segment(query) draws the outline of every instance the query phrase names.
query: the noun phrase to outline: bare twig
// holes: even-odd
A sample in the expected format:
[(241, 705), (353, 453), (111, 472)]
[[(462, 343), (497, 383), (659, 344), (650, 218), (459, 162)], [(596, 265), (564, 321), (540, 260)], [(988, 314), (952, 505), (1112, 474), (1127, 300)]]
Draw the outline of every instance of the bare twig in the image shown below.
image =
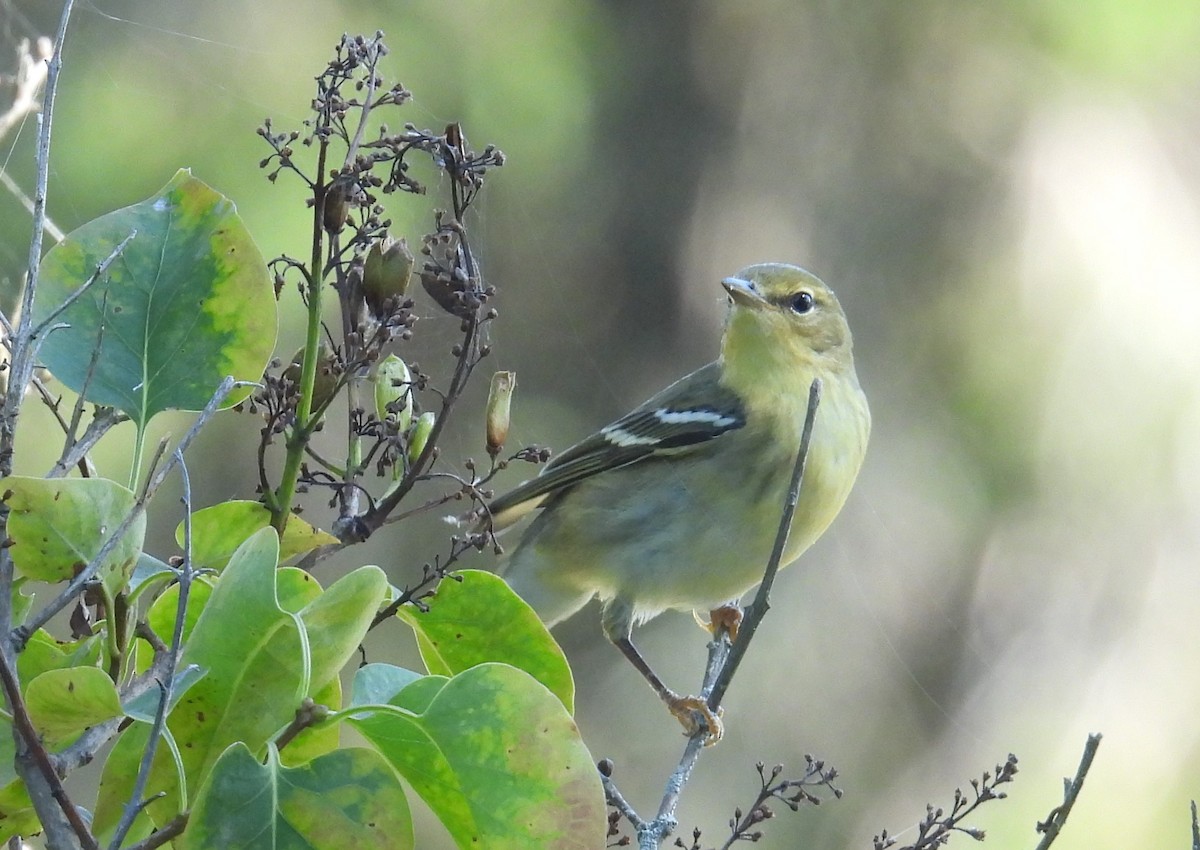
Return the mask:
[(53, 55), (49, 58), (36, 156), (36, 180), (33, 217), (25, 285), (13, 340), (13, 353), (0, 430), (0, 477), (10, 475), (12, 466), (12, 442), (23, 397), (35, 364), (34, 338), (32, 334), (32, 306), (39, 278), (45, 220), (53, 110), (62, 63), (62, 50), (74, 0), (66, 0), (60, 18), (59, 27), (55, 37)]
[(223, 399), (237, 386), (245, 386), (247, 382), (237, 382), (231, 376), (223, 380), (205, 408), (200, 412), (192, 426), (180, 441), (171, 459), (148, 478), (143, 492), (130, 511), (83, 570), (79, 572), (59, 595), (42, 609), (31, 616), (26, 623), (12, 630), (12, 644), (19, 651), (35, 631), (45, 625), (52, 617), (71, 603), (92, 579), (100, 566), (128, 530), (144, 514), (148, 502), (182, 458), (182, 454), (202, 428), (216, 412)]
[(354, 135), (347, 145), (347, 150), (343, 163), (343, 168), (348, 169), (352, 166), (359, 152), (374, 104), (374, 95), (379, 79), (376, 72), (377, 62), (386, 51), (382, 46), (381, 32), (376, 37), (365, 42), (367, 72), (366, 77), (366, 94), (362, 101), (362, 107), (359, 111), (358, 125)]
[(133, 230), (98, 264), (87, 280), (73, 291), (44, 318), (32, 331), (32, 337), (37, 338), (42, 337), (51, 327), (52, 323), (93, 286), (101, 279), (111, 265), (123, 252), (127, 246), (137, 236), (137, 231)]
[(128, 417), (113, 408), (98, 408), (81, 437), (71, 443), (47, 475), (48, 478), (56, 478), (64, 476), (72, 467), (86, 462), (88, 453), (115, 425), (128, 421)]
[(165, 825), (146, 838), (128, 848), (128, 850), (154, 850), (181, 834), (187, 826), (189, 816), (188, 813), (182, 813), (174, 818)]
[(109, 850), (119, 850), (135, 819), (144, 807), (143, 797), (159, 739), (162, 734), (171, 701), (177, 663), (182, 650), (183, 632), (194, 571), (191, 564), (192, 540), (192, 507), (189, 473), (180, 448), (176, 448), (174, 456), (180, 470), (184, 511), (184, 553), (182, 563), (176, 574), (179, 588), (176, 615), (170, 648), (165, 655), (164, 674), (160, 682), (160, 698), (135, 783), (109, 846)]
[[(9, 326), (12, 353), (0, 417), (0, 478), (12, 473), (16, 430), (22, 405), (36, 365), (36, 355), (31, 312), (39, 276), (44, 232), (46, 228), (46, 205), (53, 110), (62, 63), (62, 52), (74, 0), (65, 0), (46, 70), (46, 80), (36, 150), (36, 175), (26, 279), (15, 327)], [(45, 834), (48, 846), (95, 848), (95, 842), (80, 815), (68, 798), (25, 711), (15, 671), (16, 646), (13, 640), (0, 641), (0, 674), (13, 716), (17, 750), (16, 769), (25, 785)], [(8, 635), (12, 622), (11, 592), (14, 566), (8, 550), (0, 555), (0, 635)]]
[(305, 697), (296, 711), (293, 719), (274, 740), (275, 747), (279, 750), (283, 750), (304, 730), (321, 722), (329, 716), (330, 712), (329, 707), (315, 702), (311, 697)]
[(806, 769), (800, 779), (780, 779), (784, 769), (782, 765), (775, 765), (769, 772), (761, 761), (756, 766), (761, 786), (754, 802), (744, 813), (740, 808), (735, 809), (734, 816), (730, 823), (730, 835), (718, 850), (730, 850), (734, 844), (741, 842), (757, 842), (763, 836), (758, 826), (774, 816), (774, 803), (780, 803), (797, 812), (801, 804), (819, 805), (821, 801), (809, 788), (825, 788), (835, 798), (841, 798), (842, 791), (832, 784), (838, 775), (836, 769), (826, 766), (824, 762), (805, 754)]
[(873, 838), (873, 850), (933, 850), (944, 846), (955, 833), (965, 834), (981, 842), (985, 837), (984, 830), (965, 825), (964, 821), (985, 803), (1006, 798), (1006, 792), (997, 790), (1001, 786), (1012, 782), (1018, 771), (1016, 756), (1009, 754), (1005, 762), (996, 766), (993, 771), (985, 771), (980, 778), (971, 780), (972, 794), (967, 794), (960, 788), (956, 789), (949, 810), (931, 805), (926, 805), (926, 816), (916, 825), (914, 841), (901, 847), (896, 847), (897, 839), (884, 830)]
[[(21, 745), (17, 758), (19, 763), (25, 759), (32, 761), (54, 800), (61, 810), (80, 846), (94, 850), (98, 847), (79, 812), (68, 796), (26, 708), (15, 673), (4, 652), (0, 652), (0, 679), (12, 717), (15, 731)], [(45, 823), (45, 814), (38, 808), (38, 816), (49, 831), (50, 826)], [(28, 789), (36, 805), (38, 801), (35, 787)], [(25, 776), (27, 786), (31, 784)]]
[(1192, 839), (1192, 850), (1200, 850), (1200, 820), (1197, 815), (1197, 805), (1194, 799), (1190, 802), (1191, 817)]
[(640, 831), (648, 825), (625, 799), (611, 778), (612, 767), (611, 763), (604, 759), (599, 766), (601, 780), (607, 802), (609, 806), (617, 810), (636, 830)]
[(793, 470), (782, 518), (778, 530), (773, 550), (762, 582), (751, 605), (746, 609), (744, 619), (739, 630), (739, 635), (708, 696), (708, 704), (714, 711), (718, 707), (749, 646), (750, 641), (769, 609), (770, 603), (770, 593), (786, 546), (804, 475), (817, 409), (820, 403), (821, 383), (819, 378), (813, 380), (809, 390), (808, 404), (801, 443)]
[[(814, 379), (810, 387), (804, 426), (782, 512), (773, 549), (753, 603), (747, 608), (737, 642), (731, 646), (726, 635), (720, 632), (709, 645), (709, 657), (701, 693), (711, 710), (716, 712), (751, 639), (769, 608), (770, 592), (782, 558), (801, 489), (817, 409), (820, 403), (821, 379)], [(680, 796), (694, 769), (707, 736), (707, 730), (701, 726), (689, 739), (677, 766), (669, 778), (655, 818), (646, 822), (627, 804), (622, 812), (636, 828), (640, 850), (656, 850), (677, 824), (675, 814)], [(611, 778), (605, 778), (605, 788), (610, 800), (621, 798)]]
[(1044, 822), (1038, 822), (1036, 829), (1043, 836), (1035, 850), (1048, 850), (1062, 829), (1082, 789), (1084, 781), (1092, 763), (1102, 738), (1102, 734), (1096, 733), (1088, 736), (1083, 755), (1073, 779), (1064, 779), (1064, 798), (1062, 803), (1051, 811)]

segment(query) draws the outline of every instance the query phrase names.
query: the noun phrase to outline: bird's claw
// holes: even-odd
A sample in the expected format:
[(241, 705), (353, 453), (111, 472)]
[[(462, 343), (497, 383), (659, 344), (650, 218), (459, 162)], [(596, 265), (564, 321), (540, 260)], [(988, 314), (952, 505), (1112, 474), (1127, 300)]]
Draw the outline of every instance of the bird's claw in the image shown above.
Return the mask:
[(727, 604), (711, 610), (708, 623), (704, 621), (694, 610), (693, 615), (697, 623), (715, 637), (722, 628), (728, 632), (731, 642), (736, 642), (740, 626), (744, 616), (741, 608), (735, 604)]
[(705, 729), (704, 747), (714, 746), (723, 737), (724, 729), (721, 719), (724, 710), (719, 707), (715, 713), (703, 699), (695, 696), (674, 696), (666, 702), (671, 713), (684, 727), (686, 735), (690, 737)]

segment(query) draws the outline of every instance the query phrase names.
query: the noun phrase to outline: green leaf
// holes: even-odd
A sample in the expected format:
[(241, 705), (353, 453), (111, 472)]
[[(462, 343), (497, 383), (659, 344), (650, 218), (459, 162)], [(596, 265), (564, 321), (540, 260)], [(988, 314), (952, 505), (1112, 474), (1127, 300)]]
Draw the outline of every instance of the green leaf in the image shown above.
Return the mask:
[[(134, 506), (135, 496), (130, 490), (108, 479), (46, 479), (12, 476), (0, 483), (7, 492), (6, 503), (11, 512), (8, 521), (8, 533), (13, 541), (12, 556), (17, 568), (25, 575), (36, 580), (54, 583), (69, 580), (87, 565)], [(124, 586), (132, 572), (144, 539), (145, 520), (144, 513), (131, 527), (102, 563), (97, 574), (112, 594)]]
[[(42, 264), (33, 321), (43, 321), (92, 275), (99, 264), (131, 233), (137, 233), (105, 275), (55, 320), (71, 326), (49, 333), (41, 350), (42, 359), (58, 379), (93, 403), (115, 406), (130, 416), (140, 429), (158, 412), (168, 409), (198, 410), (206, 405), (220, 381), (229, 375), (241, 380), (258, 380), (272, 353), (276, 334), (276, 304), (271, 280), (262, 257), (235, 210), (233, 203), (182, 169), (158, 194), (137, 204), (103, 215), (75, 230), (48, 252)], [(231, 406), (250, 394), (247, 387), (227, 395), (223, 406)], [(96, 347), (100, 350), (89, 382)]]
[(164, 562), (144, 552), (140, 552), (135, 567), (130, 578), (131, 593), (136, 596), (142, 592), (149, 582), (156, 580), (161, 580), (174, 575), (175, 570)]
[(350, 705), (379, 704), (389, 704), (406, 685), (423, 678), (421, 674), (393, 665), (381, 663), (371, 663), (358, 668), (354, 677)]
[[(207, 672), (204, 678), (190, 689), (168, 719), (168, 726), (180, 747), (189, 788), (196, 789), (220, 754), (231, 744), (240, 740), (257, 750), (277, 731), (288, 723), (309, 686), (302, 624), (297, 616), (281, 609), (276, 596), (276, 564), (278, 560), (278, 537), (271, 528), (253, 534), (232, 557), (195, 624), (180, 662), (182, 668), (195, 664)], [(144, 810), (159, 826), (178, 812), (180, 801), (173, 763), (159, 746), (149, 786), (168, 794)], [(96, 831), (106, 836), (120, 816), (119, 807), (133, 782), (116, 769), (110, 774), (106, 764), (105, 778), (117, 792), (101, 798), (95, 815)], [(109, 759), (125, 769), (134, 759), (129, 750), (144, 746), (144, 735), (131, 735), (132, 727), (119, 739)]]
[[(278, 537), (270, 527), (252, 534), (232, 557), (205, 604), (202, 600), (180, 664), (198, 666), (206, 674), (186, 692), (168, 719), (168, 727), (179, 745), (189, 789), (197, 789), (221, 753), (238, 741), (256, 752), (292, 719), (303, 697), (309, 696), (336, 709), (341, 698), (337, 674), (355, 651), (388, 588), (385, 577), (377, 567), (361, 567), (323, 591), (312, 575), (294, 568), (278, 569)], [(175, 814), (180, 804), (173, 763), (160, 745), (151, 777), (151, 786), (170, 795), (146, 808), (150, 821), (161, 826)], [(103, 779), (121, 789), (125, 775), (146, 738), (128, 729), (116, 743)], [(338, 743), (336, 725), (305, 731), (289, 749), (288, 761), (322, 753)], [(107, 837), (120, 815), (119, 805), (129, 794), (125, 784), (123, 796), (106, 788), (96, 809), (96, 830)], [(149, 620), (161, 636), (169, 633), (175, 617), (174, 587), (151, 610)]]
[(243, 744), (235, 744), (222, 754), (199, 795), (180, 843), (181, 850), (240, 850), (340, 850), (349, 846), (359, 850), (404, 850), (414, 847), (412, 824), (407, 801), (394, 773), (375, 752), (363, 748), (345, 749), (322, 756), (299, 768), (282, 767), (272, 750), (267, 765), (260, 764)]
[(31, 609), (35, 598), (34, 594), (26, 595), (24, 591), (29, 583), (30, 579), (23, 577), (17, 577), (12, 580), (11, 595), (11, 624), (15, 627), (23, 624)]
[(36, 677), (26, 685), (25, 696), (26, 706), (34, 725), (53, 748), (64, 744), (89, 727), (124, 714), (114, 683), (105, 672), (95, 667), (76, 667), (48, 671)]
[[(105, 761), (101, 773), (92, 830), (103, 847), (108, 844), (130, 797), (148, 739), (151, 726), (145, 723), (133, 723), (121, 733)], [(147, 836), (157, 824), (150, 814), (144, 810), (135, 820), (127, 841), (132, 844)], [(154, 763), (155, 772), (168, 765), (169, 755), (164, 756), (165, 743), (160, 740)], [(156, 781), (154, 772), (150, 782)]]
[(299, 615), (307, 630), (310, 640), (312, 682), (315, 687), (319, 687), (336, 677), (363, 640), (388, 590), (386, 575), (376, 566), (363, 566), (344, 576), (301, 610)]
[[(238, 546), (253, 533), (270, 525), (271, 512), (259, 502), (244, 500), (233, 500), (205, 508), (193, 513), (193, 563), (221, 570)], [(281, 562), (319, 547), (337, 543), (337, 538), (308, 524), (298, 516), (291, 516), (281, 539)], [(176, 528), (176, 542), (183, 547), (183, 524)]]
[[(162, 691), (156, 687), (144, 692), (139, 696), (124, 703), (124, 712), (127, 716), (145, 723), (153, 723), (162, 697)], [(172, 688), (168, 712), (173, 709), (192, 686), (203, 678), (205, 672), (196, 665), (191, 665), (176, 671)]]
[(402, 711), (362, 713), (349, 719), (416, 790), (450, 832), (459, 847), (504, 850), (535, 847), (592, 848), (604, 846), (607, 813), (597, 771), (574, 723), (559, 699), (525, 672), (501, 663), (477, 665), (453, 677), (441, 687), (424, 712), (414, 716)]
[(15, 768), (15, 744), (11, 721), (6, 717), (0, 716), (0, 841), (6, 842), (15, 835), (26, 836), (40, 832), (42, 828), (23, 782), (17, 779)]
[(418, 714), (427, 710), (430, 704), (451, 679), (438, 675), (429, 675), (421, 678), (402, 689), (391, 702), (396, 706)]
[[(4, 713), (0, 717), (0, 787), (6, 787), (13, 783), (19, 783), (15, 765), (16, 754), (11, 717)], [(0, 808), (0, 821), (2, 821), (4, 809)]]
[[(322, 593), (311, 575), (299, 569), (287, 568), (278, 571), (280, 605), (286, 610), (299, 614), (309, 637), (312, 691), (309, 695), (317, 703), (338, 710), (341, 706), (341, 685), (338, 675), (360, 645), (388, 589), (386, 577), (377, 567), (364, 566), (343, 577)], [(287, 764), (297, 764), (335, 749), (339, 742), (340, 732), (338, 725), (333, 723), (305, 728), (281, 754)]]
[(416, 714), (424, 712), (437, 693), (450, 681), (448, 677), (437, 675), (422, 675), (403, 668), (380, 663), (366, 665), (356, 671), (353, 685), (351, 706), (372, 705), (393, 705)]
[(565, 655), (533, 610), (510, 589), (505, 581), (492, 573), (466, 569), (441, 582), (434, 594), (421, 600), (429, 607), (425, 612), (409, 605), (400, 609), (396, 615), (412, 626), (418, 637), (418, 647), (430, 673), (450, 676), (485, 662), (502, 662), (524, 670), (556, 694), (569, 712), (573, 712), (574, 683)]
[[(178, 613), (180, 586), (176, 583), (168, 587), (155, 599), (146, 616), (147, 623), (163, 642), (169, 644), (172, 638)], [(193, 578), (189, 591), (181, 639), (182, 644), (186, 645), (196, 624), (212, 596), (215, 590), (209, 578)]]
[(40, 674), (52, 670), (83, 666), (95, 666), (98, 662), (103, 641), (100, 636), (90, 636), (76, 641), (66, 642), (58, 641), (43, 629), (39, 629), (32, 634), (26, 644), (25, 648), (17, 658), (18, 673), (21, 681), (28, 682)]
[(188, 698), (171, 716), (171, 728), (184, 751), (189, 778), (198, 780), (231, 743), (242, 740), (256, 749), (291, 718), (308, 685), (301, 622), (277, 603), (275, 566), (278, 560), (278, 537), (271, 528), (253, 534), (235, 554), (200, 615), (181, 658), (181, 665), (196, 664), (208, 673), (189, 693)]
[(18, 780), (0, 788), (0, 841), (8, 842), (13, 836), (28, 836), (41, 832), (42, 827), (24, 784)]

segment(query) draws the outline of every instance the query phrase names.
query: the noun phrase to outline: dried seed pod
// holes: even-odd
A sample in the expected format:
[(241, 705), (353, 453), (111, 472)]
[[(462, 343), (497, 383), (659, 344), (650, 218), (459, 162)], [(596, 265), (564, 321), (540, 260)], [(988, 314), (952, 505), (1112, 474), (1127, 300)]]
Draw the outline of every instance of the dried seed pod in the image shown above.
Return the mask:
[(470, 315), (463, 298), (461, 286), (456, 286), (448, 273), (440, 270), (431, 264), (427, 263), (419, 275), (424, 289), (442, 309), (452, 314), (465, 317)]
[(511, 398), (516, 386), (515, 372), (497, 371), (492, 377), (486, 409), (486, 445), (489, 455), (494, 458), (501, 450), (507, 438), (510, 421)]
[(422, 264), (420, 275), (422, 286), (434, 301), (447, 312), (462, 318), (472, 318), (479, 301), (478, 295), (473, 291), (474, 285), (459, 266), (460, 237), (456, 229), (457, 225), (452, 222), (432, 234), (425, 235), (421, 251), (429, 258)]
[(387, 318), (387, 307), (390, 299), (393, 305), (407, 292), (414, 263), (414, 259), (404, 239), (393, 239), (388, 233), (383, 238), (373, 243), (364, 260), (362, 284), (362, 291), (367, 304), (374, 315), (382, 321)]
[[(335, 357), (323, 343), (319, 348), (311, 405), (313, 411), (323, 406), (330, 400), (337, 390), (340, 367)], [(284, 372), (283, 376), (298, 386), (302, 376), (304, 348), (300, 348), (295, 354), (291, 363)]]
[(323, 217), (322, 221), (324, 229), (331, 234), (341, 232), (348, 218), (355, 187), (353, 179), (347, 175), (342, 175), (334, 179), (326, 189), (322, 213)]

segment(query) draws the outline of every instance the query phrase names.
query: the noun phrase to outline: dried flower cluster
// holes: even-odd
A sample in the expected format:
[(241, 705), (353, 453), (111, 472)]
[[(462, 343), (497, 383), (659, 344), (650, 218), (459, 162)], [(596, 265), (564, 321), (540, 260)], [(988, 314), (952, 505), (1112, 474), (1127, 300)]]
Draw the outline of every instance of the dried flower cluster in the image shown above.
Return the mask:
[[(499, 457), (507, 431), (507, 396), (489, 405), (485, 446), (492, 463), (484, 471), (465, 460), (466, 475), (430, 472), (439, 455), (438, 437), (477, 365), (488, 355), (487, 326), (497, 318), (494, 287), (486, 283), (471, 249), (465, 218), (491, 170), (504, 164), (504, 155), (491, 145), (476, 153), (457, 123), (438, 133), (406, 123), (394, 133), (379, 118), (411, 100), (411, 93), (399, 83), (388, 85), (378, 68), (387, 51), (380, 33), (371, 38), (345, 36), (320, 77), (304, 131), (278, 132), (268, 118), (258, 132), (273, 151), (259, 163), (273, 183), (283, 174), (296, 176), (308, 187), (313, 218), (311, 255), (306, 261), (284, 255), (271, 262), (279, 296), (293, 280), (310, 314), (305, 347), (282, 369), (278, 363), (264, 376), (263, 387), (248, 406), (265, 418), (259, 455), (259, 491), (281, 529), (294, 509), (293, 495), (317, 486), (327, 490), (339, 516), (332, 529), (344, 545), (365, 539), (389, 519), (416, 482), (436, 477), (450, 481), (449, 489), (405, 516), (459, 498), (482, 503), (484, 485), (513, 458), (536, 463), (546, 458), (544, 450), (525, 447), (507, 459)], [(380, 197), (392, 193), (424, 194), (425, 188), (412, 174), (410, 157), (414, 151), (425, 155), (448, 180), (450, 209), (433, 211), (433, 231), (421, 237), (416, 258), (404, 238), (394, 237)], [(460, 337), (449, 349), (454, 362), (445, 386), (393, 349), (413, 338), (417, 315), (409, 285), (414, 276), (435, 305), (460, 320)], [(346, 401), (349, 441), (344, 458), (332, 458), (312, 445), (312, 438), (341, 397)], [(267, 448), (282, 437), (287, 455), (281, 482), (269, 480)], [(333, 328), (322, 319), (322, 301), (330, 288), (337, 297), (341, 324)], [(296, 143), (316, 150), (313, 172), (297, 156)], [(382, 496), (365, 481), (369, 474), (386, 482)], [(445, 563), (427, 566), (436, 575), (445, 572)]]
[(983, 830), (963, 825), (963, 820), (984, 803), (993, 800), (1005, 799), (1006, 794), (996, 788), (1012, 781), (1018, 771), (1017, 756), (1010, 754), (1004, 763), (996, 766), (992, 772), (984, 772), (981, 777), (970, 781), (973, 793), (969, 796), (960, 789), (955, 789), (954, 798), (949, 810), (928, 805), (925, 817), (916, 825), (917, 835), (911, 843), (897, 847), (897, 841), (885, 830), (873, 838), (873, 850), (927, 850), (945, 845), (954, 833), (961, 833), (980, 841), (986, 837)]

